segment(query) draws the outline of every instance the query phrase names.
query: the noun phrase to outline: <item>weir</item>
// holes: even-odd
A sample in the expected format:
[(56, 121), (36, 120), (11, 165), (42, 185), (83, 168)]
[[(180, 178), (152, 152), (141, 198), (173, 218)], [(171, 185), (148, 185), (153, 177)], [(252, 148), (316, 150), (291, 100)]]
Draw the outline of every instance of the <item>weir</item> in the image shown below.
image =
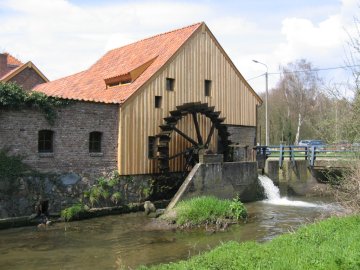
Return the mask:
[(264, 189), (264, 193), (266, 198), (263, 202), (272, 204), (277, 205), (295, 206), (302, 207), (319, 207), (319, 205), (317, 204), (300, 201), (296, 201), (290, 200), (286, 197), (281, 197), (279, 188), (276, 186), (270, 178), (264, 175), (259, 175), (259, 181), (261, 185)]

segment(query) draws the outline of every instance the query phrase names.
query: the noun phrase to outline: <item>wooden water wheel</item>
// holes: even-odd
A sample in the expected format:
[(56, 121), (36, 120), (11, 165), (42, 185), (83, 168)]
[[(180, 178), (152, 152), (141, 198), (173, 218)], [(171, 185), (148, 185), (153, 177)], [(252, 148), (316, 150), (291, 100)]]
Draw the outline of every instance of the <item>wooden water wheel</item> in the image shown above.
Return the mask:
[[(160, 125), (161, 131), (157, 136), (159, 138), (157, 147), (158, 151), (158, 160), (159, 170), (163, 173), (169, 172), (169, 161), (178, 157), (183, 156), (185, 160), (183, 171), (186, 172), (199, 161), (199, 156), (198, 158), (199, 151), (208, 149), (211, 140), (214, 135), (215, 128), (216, 129), (219, 137), (222, 151), (221, 153), (225, 152), (230, 142), (228, 140), (229, 132), (228, 134), (226, 125), (222, 124), (226, 118), (219, 118), (221, 111), (215, 111), (215, 106), (210, 106), (206, 103), (195, 102), (197, 103), (187, 103), (176, 107), (176, 110), (170, 112), (170, 116), (165, 118), (164, 117), (165, 124)], [(171, 139), (171, 135), (174, 131), (189, 142), (191, 146), (177, 151), (178, 152), (169, 156), (169, 143)], [(193, 139), (190, 135), (185, 133), (177, 128), (178, 123), (187, 115), (192, 115), (193, 123), (197, 138)], [(206, 136), (202, 136), (198, 120), (198, 115), (200, 114), (211, 120), (211, 128), (207, 132)]]

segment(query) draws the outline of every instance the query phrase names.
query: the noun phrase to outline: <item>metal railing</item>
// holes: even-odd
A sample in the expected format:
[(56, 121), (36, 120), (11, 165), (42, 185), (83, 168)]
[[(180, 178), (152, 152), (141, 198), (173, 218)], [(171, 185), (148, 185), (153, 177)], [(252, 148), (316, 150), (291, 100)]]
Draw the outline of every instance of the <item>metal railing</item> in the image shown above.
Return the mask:
[(255, 147), (257, 155), (266, 158), (279, 158), (279, 167), (282, 168), (285, 159), (289, 159), (294, 164), (296, 160), (309, 160), (309, 166), (314, 167), (316, 159), (356, 159), (360, 158), (360, 147), (345, 147), (337, 145), (308, 146), (288, 145), (280, 145), (278, 146), (257, 146)]

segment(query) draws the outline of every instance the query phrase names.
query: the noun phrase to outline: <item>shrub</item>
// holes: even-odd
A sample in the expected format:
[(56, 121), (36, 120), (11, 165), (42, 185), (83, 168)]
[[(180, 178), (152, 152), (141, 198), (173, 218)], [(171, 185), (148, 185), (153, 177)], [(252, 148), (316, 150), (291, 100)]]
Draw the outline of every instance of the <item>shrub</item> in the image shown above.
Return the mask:
[(85, 212), (85, 207), (82, 203), (78, 203), (61, 211), (61, 217), (65, 219), (67, 221), (69, 221), (77, 217), (78, 218), (81, 213), (84, 212)]
[(118, 203), (121, 199), (121, 197), (122, 197), (120, 192), (116, 192), (112, 194), (111, 198), (110, 198), (113, 203), (118, 204)]
[(349, 162), (346, 164), (348, 168), (347, 170), (344, 170), (342, 177), (334, 181), (333, 190), (334, 195), (338, 202), (348, 209), (355, 213), (360, 213), (360, 160), (356, 160), (355, 162)]

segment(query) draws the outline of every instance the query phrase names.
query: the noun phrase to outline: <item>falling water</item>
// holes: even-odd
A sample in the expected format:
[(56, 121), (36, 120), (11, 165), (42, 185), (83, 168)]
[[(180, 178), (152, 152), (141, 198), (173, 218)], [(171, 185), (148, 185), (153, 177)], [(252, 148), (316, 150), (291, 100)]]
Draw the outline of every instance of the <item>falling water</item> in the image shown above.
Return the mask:
[(286, 197), (281, 198), (279, 189), (278, 187), (274, 185), (273, 181), (268, 177), (264, 175), (259, 175), (259, 180), (263, 188), (267, 199), (264, 202), (271, 204), (278, 205), (296, 206), (303, 207), (318, 207), (321, 205), (300, 201), (294, 201), (290, 200)]

